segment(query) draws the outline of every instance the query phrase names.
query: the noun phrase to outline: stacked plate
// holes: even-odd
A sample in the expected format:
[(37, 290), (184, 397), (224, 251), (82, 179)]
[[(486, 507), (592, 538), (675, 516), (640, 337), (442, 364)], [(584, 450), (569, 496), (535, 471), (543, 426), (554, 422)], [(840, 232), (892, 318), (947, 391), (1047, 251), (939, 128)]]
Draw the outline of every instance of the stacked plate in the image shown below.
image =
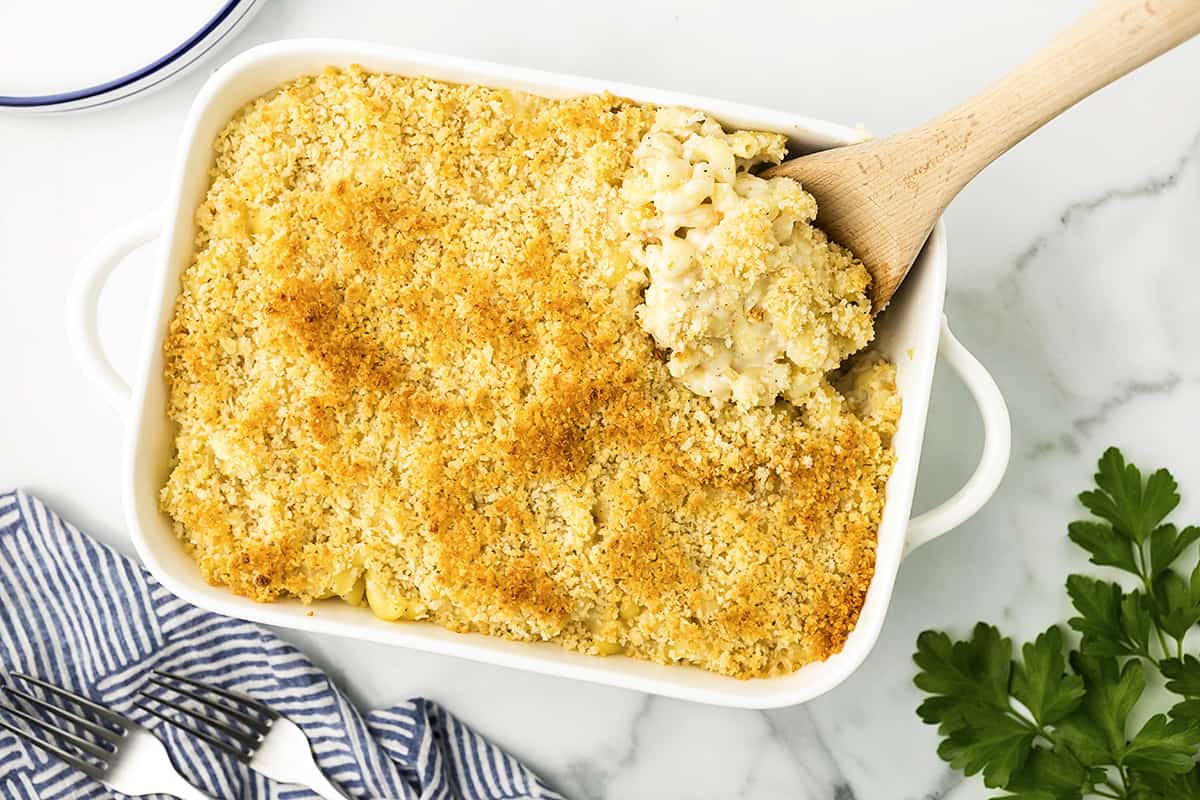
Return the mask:
[(38, 0), (34, 2), (0, 2), (0, 111), (59, 112), (104, 106), (141, 95), (179, 76), (251, 19), (263, 0), (191, 0), (182, 3), (159, 0), (117, 0), (108, 3), (91, 0)]

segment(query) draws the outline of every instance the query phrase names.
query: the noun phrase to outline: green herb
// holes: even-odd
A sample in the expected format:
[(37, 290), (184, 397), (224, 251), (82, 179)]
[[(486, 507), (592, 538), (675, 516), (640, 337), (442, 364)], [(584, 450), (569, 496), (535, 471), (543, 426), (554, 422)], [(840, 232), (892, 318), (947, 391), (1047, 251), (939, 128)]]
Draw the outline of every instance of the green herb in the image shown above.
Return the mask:
[[(1068, 538), (1089, 553), (1091, 563), (1129, 573), (1130, 590), (1113, 581), (1081, 575), (1069, 575), (1065, 587), (1077, 613), (1067, 624), (1080, 635), (1078, 649), (1069, 651), (1061, 629), (1054, 625), (1015, 653), (1012, 642), (992, 626), (979, 622), (969, 639), (956, 641), (943, 632), (925, 631), (917, 640), (915, 684), (930, 696), (918, 707), (918, 715), (942, 735), (938, 755), (968, 776), (981, 773), (987, 787), (1006, 790), (1000, 797), (1027, 800), (1081, 800), (1086, 797), (1137, 800), (1200, 800), (1200, 768), (1195, 764), (1200, 744), (1200, 659), (1184, 652), (1188, 634), (1200, 621), (1200, 527), (1179, 528), (1165, 521), (1180, 501), (1176, 480), (1163, 468), (1146, 477), (1113, 447), (1100, 458), (1094, 489), (1078, 497), (1095, 519), (1071, 523)], [(1142, 698), (1150, 671), (1158, 671), (1178, 701), (1134, 730), (1130, 714)]]

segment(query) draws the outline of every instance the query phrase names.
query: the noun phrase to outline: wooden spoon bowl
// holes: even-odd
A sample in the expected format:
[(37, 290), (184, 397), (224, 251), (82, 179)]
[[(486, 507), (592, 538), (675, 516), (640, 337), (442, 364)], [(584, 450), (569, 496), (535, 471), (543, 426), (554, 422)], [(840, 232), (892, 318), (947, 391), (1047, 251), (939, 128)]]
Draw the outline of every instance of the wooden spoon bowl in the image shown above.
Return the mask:
[(763, 173), (795, 178), (816, 198), (819, 208), (818, 225), (859, 257), (872, 275), (872, 304), (876, 314), (886, 306), (905, 277), (933, 227), (948, 204), (975, 175), (1018, 142), (1086, 96), (1200, 32), (1200, 0), (1102, 0), (1089, 13), (1004, 79), (946, 114), (914, 130), (883, 139), (868, 141), (788, 160)]

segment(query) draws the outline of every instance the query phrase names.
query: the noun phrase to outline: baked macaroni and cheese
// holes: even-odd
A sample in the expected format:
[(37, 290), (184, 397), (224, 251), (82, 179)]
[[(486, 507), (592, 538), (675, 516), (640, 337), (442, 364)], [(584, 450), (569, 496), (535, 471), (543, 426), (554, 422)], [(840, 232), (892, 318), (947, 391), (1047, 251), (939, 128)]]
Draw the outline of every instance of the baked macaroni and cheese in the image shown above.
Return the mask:
[(350, 69), (297, 79), (242, 109), (219, 136), (208, 196), (198, 211), (196, 243), (164, 345), (176, 454), (161, 504), (207, 579), (257, 600), (341, 598), (389, 620), (428, 620), (451, 629), (560, 644), (577, 651), (689, 664), (740, 678), (785, 673), (837, 651), (854, 626), (870, 580), (899, 404), (892, 364), (863, 349), (874, 335), (864, 267), (812, 225), (816, 204), (794, 181), (757, 177), (753, 168), (782, 159), (786, 140), (777, 134), (728, 130), (699, 111), (641, 105), (608, 95), (562, 100)]

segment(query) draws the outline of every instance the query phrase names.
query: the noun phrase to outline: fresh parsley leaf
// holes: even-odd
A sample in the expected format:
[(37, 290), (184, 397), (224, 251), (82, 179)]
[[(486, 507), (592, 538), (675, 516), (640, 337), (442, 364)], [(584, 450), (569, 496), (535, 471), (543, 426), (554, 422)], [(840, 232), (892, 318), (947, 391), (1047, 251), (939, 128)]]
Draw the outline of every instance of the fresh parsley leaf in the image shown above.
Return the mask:
[(1121, 629), (1131, 647), (1144, 655), (1149, 652), (1149, 646), (1151, 634), (1152, 620), (1148, 602), (1143, 594), (1137, 590), (1124, 595), (1121, 599), (1121, 610), (1120, 621)]
[(1200, 699), (1193, 698), (1181, 702), (1172, 707), (1169, 712), (1169, 716), (1173, 719), (1188, 721), (1200, 722)]
[(1066, 661), (1064, 657), (1062, 636), (1058, 626), (1052, 626), (1036, 638), (1034, 642), (1025, 644), (1022, 649), (1023, 664), (1014, 665), (1011, 690), (1012, 695), (1028, 709), (1037, 723), (1042, 726), (1052, 725), (1065, 718), (1078, 707), (1084, 693), (1083, 681), (1079, 676), (1066, 674)]
[(963, 708), (962, 715), (966, 724), (948, 733), (938, 749), (939, 756), (953, 767), (969, 776), (982, 772), (985, 784), (992, 788), (1003, 788), (1009, 783), (1014, 772), (1022, 768), (1029, 756), (1036, 733), (1026, 724), (1011, 716), (988, 706), (975, 705)]
[(1200, 766), (1182, 775), (1174, 776), (1170, 781), (1164, 796), (1177, 800), (1200, 800)]
[(1141, 473), (1135, 465), (1127, 464), (1119, 449), (1109, 448), (1100, 459), (1095, 477), (1097, 489), (1082, 493), (1079, 497), (1082, 504), (1095, 515), (1110, 522), (1117, 531), (1131, 537), (1140, 545), (1178, 504), (1180, 500), (1175, 479), (1164, 469), (1157, 470), (1144, 483)]
[(1131, 538), (1120, 533), (1110, 524), (1092, 521), (1075, 521), (1068, 526), (1068, 535), (1071, 540), (1091, 554), (1090, 562), (1102, 566), (1112, 566), (1136, 575), (1141, 575), (1141, 570), (1134, 553), (1135, 544)]
[(1196, 747), (1200, 742), (1200, 723), (1188, 720), (1168, 720), (1165, 714), (1156, 714), (1149, 719), (1126, 747), (1121, 763), (1125, 766), (1143, 771), (1167, 774), (1181, 774), (1193, 769)]
[[(982, 772), (987, 785), (994, 788), (1006, 786), (1014, 772), (1023, 766), (1031, 750), (1036, 733), (1032, 725), (1015, 714), (1010, 703), (1009, 684), (1012, 672), (1012, 643), (993, 626), (978, 624), (970, 640), (954, 642), (944, 633), (928, 631), (918, 637), (917, 650), (913, 657), (920, 670), (914, 680), (917, 686), (931, 695), (917, 710), (924, 722), (937, 725), (944, 738), (938, 751), (940, 756), (965, 774), (972, 775)], [(1057, 705), (1063, 702), (1053, 697)]]
[(1187, 697), (1200, 697), (1200, 660), (1191, 655), (1186, 655), (1181, 659), (1175, 658), (1165, 659), (1159, 662), (1159, 669), (1167, 680), (1166, 687), (1171, 692)]
[(1067, 581), (1067, 591), (1080, 616), (1071, 618), (1067, 624), (1083, 635), (1081, 650), (1088, 655), (1100, 657), (1148, 654), (1152, 621), (1144, 596), (1137, 590), (1126, 594), (1119, 585), (1079, 575), (1071, 575)]
[(1189, 585), (1190, 594), (1194, 603), (1196, 598), (1200, 598), (1200, 561), (1198, 561), (1190, 576)]
[(1078, 800), (1093, 783), (1088, 769), (1084, 767), (1072, 753), (1060, 749), (1052, 750), (1037, 746), (1031, 753), (1024, 769), (1014, 777), (1005, 788), (1015, 797), (1025, 800), (1032, 798), (1046, 798), (1050, 800)]
[[(1166, 571), (1188, 547), (1200, 540), (1200, 526), (1187, 526), (1181, 532), (1172, 524), (1164, 524), (1154, 529), (1150, 536), (1149, 561), (1149, 572), (1148, 577), (1152, 580)], [(1094, 563), (1099, 563), (1093, 559)]]
[[(1081, 764), (1088, 766), (1096, 766), (1114, 763), (1115, 759), (1110, 749), (1106, 736), (1094, 719), (1086, 711), (1080, 710), (1061, 722), (1054, 730), (1055, 740), (1063, 746), (1079, 760)], [(1096, 779), (1103, 780), (1103, 773)]]
[(1157, 773), (1152, 771), (1132, 771), (1129, 796), (1130, 800), (1200, 800), (1200, 773), (1195, 768), (1190, 771), (1179, 775)]
[[(913, 658), (921, 670), (915, 678), (916, 685), (931, 695), (947, 697), (956, 703), (979, 704), (1002, 710), (1010, 709), (1008, 687), (1012, 664), (1011, 660), (1012, 646), (1011, 640), (1002, 637), (994, 626), (979, 623), (969, 641), (952, 642), (949, 636), (942, 632), (926, 631), (918, 637), (917, 650)], [(945, 703), (932, 705), (939, 717), (944, 717), (948, 710)], [(941, 718), (927, 718), (922, 714), (927, 723), (940, 724)]]
[(1098, 658), (1072, 652), (1071, 663), (1076, 673), (1082, 677), (1086, 690), (1081, 708), (1102, 736), (1104, 745), (1113, 762), (1120, 763), (1126, 747), (1126, 725), (1129, 713), (1145, 689), (1145, 675), (1141, 662), (1135, 659), (1126, 661), (1123, 667), (1119, 667), (1116, 658)]
[(1194, 572), (1193, 580), (1189, 582), (1173, 570), (1166, 570), (1153, 581), (1153, 608), (1155, 620), (1159, 628), (1173, 639), (1180, 640), (1200, 619), (1200, 595), (1194, 590), (1200, 590), (1200, 584)]

